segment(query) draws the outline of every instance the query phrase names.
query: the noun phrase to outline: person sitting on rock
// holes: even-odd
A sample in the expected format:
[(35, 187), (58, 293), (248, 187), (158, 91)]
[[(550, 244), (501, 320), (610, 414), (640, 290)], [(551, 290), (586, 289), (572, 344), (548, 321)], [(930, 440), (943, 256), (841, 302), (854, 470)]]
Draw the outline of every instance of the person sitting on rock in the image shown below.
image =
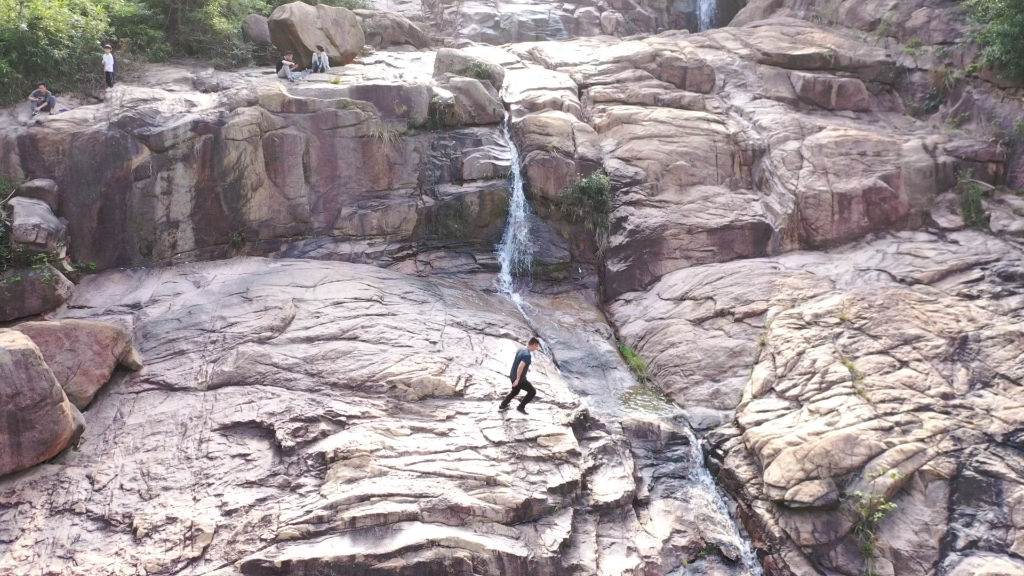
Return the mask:
[(526, 390), (526, 395), (519, 403), (517, 411), (527, 415), (525, 407), (536, 395), (535, 389), (526, 377), (529, 368), (532, 363), (532, 353), (539, 349), (540, 343), (538, 339), (534, 337), (529, 340), (527, 348), (518, 350), (514, 359), (511, 371), (509, 376), (512, 383), (512, 390), (503, 400), (499, 406), (499, 410), (507, 410), (511, 401), (518, 395), (521, 390)]
[(55, 111), (56, 103), (55, 95), (48, 91), (44, 83), (39, 83), (36, 90), (30, 94), (29, 99), (33, 117), (40, 112), (50, 112), (51, 114)]
[(308, 73), (308, 71), (301, 73), (295, 72), (295, 69), (299, 67), (299, 65), (293, 61), (293, 52), (286, 52), (276, 64), (278, 77), (294, 82), (295, 80), (304, 78)]
[(329, 58), (325, 51), (324, 47), (320, 45), (316, 45), (316, 51), (312, 56), (312, 73), (327, 73), (330, 69)]

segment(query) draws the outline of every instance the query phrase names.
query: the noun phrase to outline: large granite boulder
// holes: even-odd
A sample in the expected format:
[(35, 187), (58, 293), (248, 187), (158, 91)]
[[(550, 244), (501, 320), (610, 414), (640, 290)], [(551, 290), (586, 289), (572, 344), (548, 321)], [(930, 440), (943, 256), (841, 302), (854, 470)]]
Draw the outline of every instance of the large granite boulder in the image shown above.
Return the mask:
[(130, 334), (122, 327), (109, 323), (75, 320), (59, 321), (27, 322), (16, 325), (14, 329), (30, 337), (40, 350), (44, 359), (72, 404), (80, 410), (84, 410), (101, 387), (109, 381), (115, 368), (120, 365), (132, 370), (142, 369), (141, 355), (133, 348)]
[(58, 271), (47, 264), (38, 267), (10, 268), (0, 275), (0, 323), (52, 311), (67, 301), (73, 293), (74, 285)]
[(248, 40), (259, 46), (271, 46), (273, 43), (270, 32), (268, 17), (256, 14), (250, 14), (244, 18), (242, 26), (243, 33)]
[(340, 66), (351, 62), (359, 53), (365, 43), (364, 33), (355, 14), (348, 9), (321, 4), (315, 6), (302, 2), (293, 2), (277, 7), (269, 17), (268, 25), (273, 43), (280, 51), (293, 51), (295, 61), (303, 68), (309, 68), (317, 45), (323, 46), (330, 59), (331, 64)]
[(67, 242), (65, 225), (53, 213), (49, 205), (43, 200), (18, 196), (9, 200), (7, 204), (10, 221), (10, 248), (17, 254), (22, 253), (26, 255), (41, 254), (56, 254), (64, 248)]
[(375, 48), (387, 48), (397, 46), (404, 46), (419, 49), (429, 48), (431, 44), (430, 31), (429, 26), (413, 22), (400, 13), (382, 10), (353, 10), (358, 18), (364, 33), (366, 43)]
[(59, 199), (57, 183), (53, 180), (40, 178), (24, 182), (17, 187), (16, 195), (25, 198), (32, 198), (44, 201), (55, 214), (59, 207)]
[(0, 476), (23, 470), (57, 455), (80, 436), (85, 425), (82, 415), (68, 400), (37, 347), (28, 336), (16, 331), (0, 329), (0, 417)]
[(435, 78), (443, 79), (449, 75), (472, 77), (482, 81), (488, 81), (495, 90), (501, 90), (504, 82), (505, 70), (498, 64), (462, 51), (449, 48), (440, 48), (435, 55), (433, 74)]

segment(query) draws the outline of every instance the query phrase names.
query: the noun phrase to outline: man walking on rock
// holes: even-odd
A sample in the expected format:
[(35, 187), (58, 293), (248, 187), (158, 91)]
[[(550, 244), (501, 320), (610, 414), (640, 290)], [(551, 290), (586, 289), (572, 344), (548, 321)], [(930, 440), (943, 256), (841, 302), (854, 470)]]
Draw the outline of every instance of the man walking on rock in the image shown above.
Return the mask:
[(517, 411), (526, 414), (525, 406), (536, 396), (536, 391), (532, 385), (527, 379), (527, 373), (532, 362), (532, 353), (539, 349), (540, 343), (537, 338), (530, 338), (527, 348), (518, 350), (514, 359), (511, 371), (509, 376), (512, 383), (512, 391), (503, 399), (498, 410), (507, 410), (511, 401), (518, 395), (521, 390), (526, 390), (526, 396), (520, 401)]

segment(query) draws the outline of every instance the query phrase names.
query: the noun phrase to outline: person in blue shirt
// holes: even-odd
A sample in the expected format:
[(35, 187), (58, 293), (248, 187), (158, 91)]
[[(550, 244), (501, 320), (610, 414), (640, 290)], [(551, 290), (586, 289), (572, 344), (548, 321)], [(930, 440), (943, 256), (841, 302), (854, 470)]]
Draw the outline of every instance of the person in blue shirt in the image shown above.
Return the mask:
[(509, 377), (512, 384), (512, 391), (503, 399), (498, 410), (507, 410), (510, 403), (522, 390), (526, 390), (526, 395), (519, 403), (517, 411), (526, 414), (525, 406), (536, 396), (536, 391), (527, 378), (527, 373), (532, 363), (532, 353), (539, 349), (540, 343), (537, 338), (531, 338), (526, 348), (518, 350), (514, 359)]

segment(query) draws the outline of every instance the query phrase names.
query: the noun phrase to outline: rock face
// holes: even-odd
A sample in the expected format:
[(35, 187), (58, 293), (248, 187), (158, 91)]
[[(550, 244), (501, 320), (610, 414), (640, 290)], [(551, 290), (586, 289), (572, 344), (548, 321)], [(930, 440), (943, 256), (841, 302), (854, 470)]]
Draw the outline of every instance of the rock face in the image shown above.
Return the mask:
[(363, 31), (355, 14), (344, 8), (320, 4), (312, 6), (303, 2), (294, 2), (277, 7), (268, 19), (269, 32), (273, 43), (280, 51), (292, 51), (296, 62), (304, 69), (311, 66), (313, 53), (318, 45), (323, 46), (330, 59), (332, 65), (343, 65), (352, 61), (359, 53), (365, 42)]
[[(601, 313), (582, 294), (530, 298), (531, 309), (543, 311), (542, 333), (569, 376), (538, 352), (529, 374), (543, 395), (526, 416), (495, 410), (508, 385), (507, 364), (522, 340), (534, 333), (509, 299), (483, 290), (492, 278), (422, 279), (374, 267), (342, 263), (242, 258), (228, 261), (146, 270), (110, 271), (83, 281), (67, 316), (131, 324), (147, 368), (115, 381), (85, 414), (89, 423), (80, 450), (66, 453), (45, 471), (0, 483), (0, 501), (5, 517), (0, 570), (40, 575), (59, 568), (64, 556), (73, 555), (82, 574), (176, 573), (275, 574), (372, 570), (381, 574), (430, 574), (456, 570), (485, 574), (665, 574), (689, 564), (724, 574), (751, 574), (738, 560), (743, 549), (710, 484), (697, 479), (702, 467), (689, 436), (662, 400), (660, 412), (637, 411), (619, 398), (634, 381), (616, 355)], [(592, 413), (569, 387), (572, 382), (602, 400)], [(42, 559), (42, 549), (61, 551)]]
[(19, 332), (0, 328), (0, 420), (3, 424), (0, 428), (0, 477), (19, 471), (54, 457), (81, 434), (84, 424), (81, 414), (70, 403), (45, 362), (39, 350), (27, 336)]
[(16, 325), (14, 329), (30, 337), (40, 350), (44, 359), (72, 404), (80, 410), (84, 410), (101, 387), (109, 381), (116, 366), (121, 365), (132, 370), (142, 369), (140, 354), (132, 347), (131, 337), (124, 328), (106, 323), (72, 320), (66, 320), (61, 322), (27, 322)]
[[(666, 276), (651, 291), (623, 296), (610, 309), (624, 336), (651, 364), (652, 376), (707, 429), (722, 479), (739, 497), (751, 532), (774, 552), (765, 566), (779, 574), (862, 573), (928, 574), (966, 562), (990, 570), (1016, 565), (1012, 556), (1022, 528), (1014, 522), (977, 524), (972, 520), (981, 508), (988, 517), (1016, 517), (1023, 477), (1015, 464), (1024, 415), (1015, 364), (1022, 348), (1003, 342), (1017, 337), (1019, 277), (1015, 275), (1024, 255), (1012, 246), (974, 232), (961, 232), (944, 240), (925, 234), (904, 234), (829, 254), (795, 254), (772, 260), (751, 260), (693, 268)], [(897, 506), (873, 529), (861, 511), (886, 501)], [(953, 535), (985, 532), (984, 556), (973, 556), (975, 541)], [(996, 482), (1006, 496), (988, 496)], [(857, 526), (876, 532), (869, 539)]]

